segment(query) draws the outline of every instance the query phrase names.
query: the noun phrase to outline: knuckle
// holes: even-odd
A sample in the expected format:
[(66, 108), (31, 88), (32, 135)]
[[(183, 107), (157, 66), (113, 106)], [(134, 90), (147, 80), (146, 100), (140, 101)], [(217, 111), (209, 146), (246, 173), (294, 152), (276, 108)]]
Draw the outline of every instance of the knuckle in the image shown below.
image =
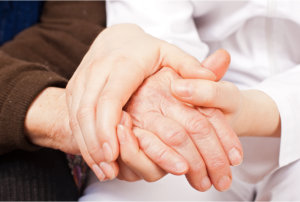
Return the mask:
[(214, 171), (222, 170), (223, 169), (227, 167), (228, 166), (228, 162), (226, 161), (222, 158), (214, 158), (212, 162), (208, 165), (209, 170)]
[[(138, 135), (137, 137), (140, 145), (143, 149), (143, 150), (147, 151), (150, 147), (151, 149), (151, 142), (147, 140), (149, 139), (147, 138), (146, 137), (142, 135)], [(137, 132), (135, 131), (137, 131), (135, 127), (133, 131), (136, 135)]]
[(156, 162), (159, 163), (166, 162), (164, 161), (168, 160), (168, 150), (165, 148), (160, 148), (162, 149), (157, 149), (156, 153), (155, 151), (156, 155)]
[(172, 72), (172, 69), (168, 67), (164, 67), (159, 71), (164, 73), (166, 77), (171, 78), (176, 74), (176, 72), (175, 74), (173, 70)]
[(215, 108), (198, 108), (198, 111), (202, 113), (204, 115), (209, 118), (214, 117), (220, 114), (221, 112), (219, 109)]
[(191, 171), (192, 170), (197, 173), (202, 172), (205, 170), (206, 170), (206, 164), (205, 166), (204, 162), (201, 161), (201, 162), (194, 163), (191, 167)]
[(80, 121), (84, 120), (88, 117), (92, 115), (93, 115), (94, 111), (94, 107), (91, 107), (91, 104), (90, 106), (86, 105), (81, 105), (83, 106), (80, 106), (76, 115), (76, 116), (79, 122)]
[(171, 68), (166, 66), (166, 67), (161, 68), (160, 71), (155, 74), (156, 76), (157, 74), (157, 80), (161, 82), (159, 82), (161, 88), (157, 89), (158, 90), (163, 89), (167, 89), (165, 88), (165, 84), (166, 82), (170, 83), (173, 80), (177, 78), (179, 78), (179, 77)]
[(200, 173), (206, 174), (207, 173), (207, 169), (206, 164), (202, 161), (195, 161), (191, 164), (190, 165), (189, 170), (190, 174), (198, 176), (199, 172)]
[(198, 116), (198, 117), (193, 118), (187, 121), (186, 125), (188, 130), (191, 134), (191, 135), (196, 134), (201, 134), (201, 138), (202, 137), (208, 136), (211, 132), (211, 127), (208, 121), (203, 117)]
[(158, 147), (148, 138), (144, 136), (140, 137), (138, 137), (138, 140), (141, 147), (144, 152), (152, 156), (155, 155), (156, 155), (156, 151), (155, 151), (156, 149), (154, 148)]
[(99, 159), (100, 149), (101, 149), (99, 145), (97, 144), (91, 144), (93, 145), (89, 145), (88, 148), (88, 152), (92, 159), (97, 163), (101, 161), (100, 157)]
[(165, 137), (166, 140), (165, 141), (169, 144), (173, 146), (178, 146), (184, 143), (188, 138), (188, 137), (184, 130), (176, 129), (178, 130), (171, 130), (166, 132)]

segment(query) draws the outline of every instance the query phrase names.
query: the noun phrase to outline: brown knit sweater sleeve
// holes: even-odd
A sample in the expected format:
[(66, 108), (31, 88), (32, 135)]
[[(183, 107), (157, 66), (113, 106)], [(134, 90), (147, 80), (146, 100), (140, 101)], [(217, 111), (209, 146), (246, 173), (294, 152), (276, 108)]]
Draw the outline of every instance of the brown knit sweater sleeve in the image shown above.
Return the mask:
[(105, 7), (104, 2), (95, 1), (91, 2), (84, 1), (73, 2), (68, 1), (64, 2), (47, 2), (45, 3), (40, 23), (25, 30), (18, 35), (11, 41), (0, 47), (0, 154), (2, 154), (16, 149), (33, 150), (37, 148), (26, 139), (26, 135), (24, 131), (24, 122), (27, 110), (34, 99), (42, 90), (50, 86), (65, 87), (68, 80), (70, 78), (94, 39), (105, 26)]

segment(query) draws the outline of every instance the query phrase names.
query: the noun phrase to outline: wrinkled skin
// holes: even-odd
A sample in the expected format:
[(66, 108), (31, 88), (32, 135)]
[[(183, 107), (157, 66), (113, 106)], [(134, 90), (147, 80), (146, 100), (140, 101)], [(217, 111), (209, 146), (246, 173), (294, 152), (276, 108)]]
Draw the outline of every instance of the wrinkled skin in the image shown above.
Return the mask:
[[(164, 68), (146, 80), (143, 85), (139, 88), (126, 106), (126, 110), (132, 117), (134, 126), (151, 132), (156, 135), (167, 145), (171, 147), (178, 153), (183, 156), (189, 165), (189, 169), (186, 176), (191, 185), (196, 189), (200, 191), (208, 190), (210, 182), (215, 186), (217, 190), (223, 191), (229, 188), (231, 183), (231, 179), (230, 162), (227, 157), (228, 153), (234, 147), (242, 151), (240, 143), (236, 135), (227, 124), (224, 115), (217, 109), (199, 109), (181, 102), (174, 98), (170, 91), (171, 81), (180, 78), (175, 72), (168, 68)], [(154, 145), (149, 142), (144, 146), (140, 141), (140, 146), (144, 149), (145, 153)], [(160, 160), (167, 161), (164, 155), (165, 151), (161, 151)], [(207, 182), (207, 176), (211, 180)], [(214, 123), (210, 122), (214, 119)]]
[(107, 28), (98, 35), (84, 57), (68, 83), (66, 90), (66, 96), (67, 104), (70, 120), (70, 127), (83, 157), (88, 165), (96, 174), (100, 181), (105, 179), (103, 173), (110, 173), (110, 180), (118, 174), (118, 168), (115, 161), (119, 155), (119, 146), (116, 134), (116, 128), (121, 118), (122, 109), (136, 89), (141, 85), (144, 79), (151, 75), (164, 66), (169, 66), (185, 78), (192, 78), (192, 76), (198, 78), (211, 79), (215, 78), (214, 74), (201, 66), (201, 63), (175, 46), (151, 36), (143, 31), (141, 28), (133, 24), (119, 24)]

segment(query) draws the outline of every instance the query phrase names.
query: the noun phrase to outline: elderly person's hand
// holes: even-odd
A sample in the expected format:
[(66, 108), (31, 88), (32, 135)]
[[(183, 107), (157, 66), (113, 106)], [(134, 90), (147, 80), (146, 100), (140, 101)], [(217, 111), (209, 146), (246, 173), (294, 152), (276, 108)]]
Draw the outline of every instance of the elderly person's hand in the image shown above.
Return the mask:
[[(133, 118), (134, 126), (144, 130), (149, 136), (157, 135), (164, 143), (172, 148), (186, 160), (189, 166), (188, 172), (186, 176), (192, 186), (198, 190), (205, 192), (213, 183), (217, 190), (223, 191), (229, 188), (231, 181), (230, 165), (238, 165), (242, 160), (242, 149), (239, 140), (233, 131), (227, 123), (223, 114), (217, 109), (202, 109), (200, 111), (192, 106), (182, 103), (174, 98), (171, 94), (170, 89), (170, 85), (172, 81), (180, 77), (169, 68), (165, 68), (153, 76), (147, 79), (131, 99), (127, 105), (126, 110)], [(170, 160), (167, 150), (155, 151), (159, 154), (159, 158), (151, 158), (151, 160), (159, 165)], [(151, 153), (152, 147), (156, 148), (154, 143), (148, 142), (145, 146), (140, 141), (140, 146), (146, 154)], [(219, 61), (214, 61), (216, 64), (210, 68), (217, 67)], [(130, 158), (126, 158), (126, 162), (130, 162)]]
[[(118, 131), (121, 153), (119, 160), (119, 164), (121, 168), (120, 177), (130, 181), (142, 178), (148, 181), (155, 181), (164, 176), (166, 172), (174, 174), (183, 174), (187, 172), (189, 165), (186, 163), (192, 164), (192, 168), (189, 168), (189, 178), (193, 186), (200, 190), (205, 190), (209, 188), (210, 182), (207, 178), (201, 179), (205, 182), (201, 185), (197, 178), (206, 176), (206, 172), (201, 173), (197, 173), (197, 169), (206, 171), (202, 163), (202, 168), (198, 168), (191, 162), (195, 160), (202, 162), (201, 158), (192, 143), (191, 148), (181, 145), (175, 147), (183, 153), (182, 157), (165, 144), (151, 132), (140, 128), (134, 127), (134, 132), (138, 140), (133, 136), (130, 130), (131, 126), (130, 120), (124, 112), (121, 120), (126, 120), (124, 126), (119, 126)], [(30, 108), (26, 117), (25, 125), (31, 141), (36, 144), (41, 146), (59, 149), (67, 153), (71, 153), (76, 154), (80, 153), (77, 143), (73, 139), (72, 132), (68, 124), (69, 120), (65, 98), (65, 90), (57, 88), (48, 88), (39, 95)], [(175, 101), (169, 95), (167, 89), (170, 83), (169, 79), (173, 77), (178, 78), (174, 73), (169, 72), (160, 79), (156, 76), (148, 80), (140, 90), (144, 89), (145, 96), (148, 97), (147, 92), (154, 93), (159, 100), (151, 100), (156, 102), (149, 105), (149, 100), (145, 100), (149, 107), (158, 110), (157, 105), (162, 104), (161, 100), (155, 90), (162, 95), (166, 93), (167, 98), (171, 98), (171, 102)], [(222, 117), (214, 116), (208, 116), (208, 120), (214, 120), (212, 124), (224, 143), (223, 146), (229, 146), (226, 151), (230, 149), (232, 138), (230, 128), (226, 128), (226, 124), (222, 123)], [(203, 63), (215, 72), (219, 79), (227, 69), (220, 70), (220, 66), (224, 66), (221, 56), (217, 54), (218, 57), (210, 58)], [(113, 169), (104, 169), (104, 173), (100, 168), (96, 173), (101, 180), (113, 178), (115, 174)], [(179, 123), (174, 122), (175, 124), (170, 133), (178, 128), (182, 128)], [(231, 164), (235, 165), (239, 163), (241, 159), (231, 159)], [(133, 105), (133, 100), (136, 100), (142, 93), (137, 93), (129, 105)], [(136, 108), (143, 107), (142, 103), (138, 103)], [(218, 189), (225, 190), (227, 185)], [(183, 157), (188, 157), (186, 162)], [(225, 67), (229, 63), (225, 61)], [(187, 140), (190, 145), (192, 141)], [(166, 122), (158, 123), (158, 127), (159, 125)], [(150, 86), (150, 91), (146, 89)], [(160, 98), (166, 98), (165, 95)], [(183, 132), (185, 137), (187, 133)], [(148, 122), (149, 118), (144, 121)], [(162, 102), (166, 104), (170, 102)], [(178, 106), (177, 102), (174, 106)], [(217, 110), (212, 111), (217, 112)], [(112, 168), (117, 169), (117, 167)]]
[(119, 152), (119, 146), (116, 134), (116, 127), (120, 120), (122, 109), (135, 90), (139, 87), (146, 78), (154, 73), (164, 66), (171, 67), (184, 78), (192, 78), (215, 79), (214, 74), (202, 67), (200, 63), (193, 57), (183, 52), (176, 47), (168, 43), (155, 38), (147, 34), (137, 26), (129, 24), (118, 25), (108, 28), (99, 35), (84, 58), (68, 84), (67, 89), (67, 103), (69, 111), (71, 129), (84, 159), (87, 163), (94, 171), (100, 180), (104, 180), (100, 177), (100, 171), (118, 174), (117, 165), (113, 162), (117, 159)]
[(151, 182), (156, 181), (163, 177), (165, 174), (170, 173), (177, 175), (181, 175), (187, 172), (189, 167), (187, 163), (183, 157), (165, 144), (155, 135), (145, 130), (136, 127), (132, 128), (132, 121), (129, 115), (125, 111), (122, 116), (121, 122), (118, 126), (117, 134), (120, 144), (120, 156), (118, 160), (120, 171), (118, 177), (120, 179), (128, 181), (135, 181), (141, 179)]
[(39, 146), (44, 147), (61, 150), (66, 153), (73, 154), (80, 154), (80, 151), (76, 142), (72, 134), (69, 124), (69, 119), (68, 110), (66, 102), (66, 96), (65, 89), (61, 88), (53, 87), (48, 87), (39, 94), (29, 108), (25, 120), (25, 130), (27, 133), (27, 138), (34, 144)]
[[(157, 151), (165, 150), (169, 160), (166, 162), (162, 162), (157, 165), (149, 159), (139, 145), (136, 138), (132, 133), (132, 122), (129, 116), (126, 112), (123, 112), (121, 122), (118, 127), (118, 133), (122, 158), (120, 157), (118, 161), (120, 168), (120, 172), (119, 176), (128, 181), (143, 179), (149, 181), (156, 181), (162, 177), (167, 173), (179, 174), (185, 174), (188, 169), (188, 166), (185, 160), (181, 156), (165, 145), (155, 136), (147, 135), (147, 131), (136, 128), (133, 130), (139, 141), (143, 146), (149, 142), (155, 144), (155, 148), (151, 148), (152, 150), (148, 153), (151, 158), (156, 159), (159, 154)], [(61, 150), (62, 151), (69, 154), (80, 154), (79, 148), (75, 140), (69, 125), (69, 118), (65, 94), (65, 89), (53, 87), (49, 87), (39, 94), (28, 111), (25, 121), (25, 127), (28, 139), (33, 143), (38, 146)], [(104, 173), (100, 170), (101, 179), (105, 180), (113, 178), (116, 174), (113, 172)], [(180, 169), (176, 169), (174, 165), (182, 163)], [(137, 174), (135, 174), (130, 170), (134, 170)], [(130, 160), (134, 158), (134, 162)]]

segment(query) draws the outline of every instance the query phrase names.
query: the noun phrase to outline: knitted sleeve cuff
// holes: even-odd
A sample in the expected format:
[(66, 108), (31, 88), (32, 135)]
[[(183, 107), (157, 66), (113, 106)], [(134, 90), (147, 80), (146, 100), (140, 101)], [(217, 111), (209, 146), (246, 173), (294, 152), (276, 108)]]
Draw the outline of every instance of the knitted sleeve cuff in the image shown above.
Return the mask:
[(0, 113), (0, 154), (8, 152), (17, 149), (29, 150), (30, 151), (38, 149), (39, 147), (32, 144), (26, 137), (24, 126), (25, 119), (27, 111), (33, 101), (38, 94), (46, 88), (51, 86), (54, 87), (65, 87), (67, 82), (64, 78), (52, 72), (45, 70), (40, 69), (34, 70), (29, 71), (25, 71), (16, 78), (10, 80), (7, 86), (8, 89), (5, 97), (0, 97), (0, 101), (2, 105)]

